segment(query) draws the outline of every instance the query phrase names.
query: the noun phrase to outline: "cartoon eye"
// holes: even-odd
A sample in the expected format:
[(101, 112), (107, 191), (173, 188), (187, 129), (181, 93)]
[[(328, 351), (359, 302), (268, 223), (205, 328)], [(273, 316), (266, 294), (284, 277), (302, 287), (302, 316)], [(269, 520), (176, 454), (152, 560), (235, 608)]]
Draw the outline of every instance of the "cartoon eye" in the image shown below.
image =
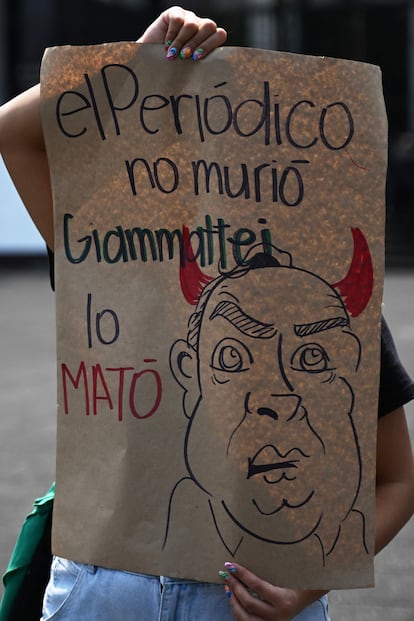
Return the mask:
[(215, 348), (212, 355), (212, 368), (217, 371), (223, 371), (229, 373), (237, 373), (245, 371), (249, 369), (253, 359), (250, 352), (244, 344), (237, 340), (228, 338), (221, 341)]
[(321, 345), (314, 343), (307, 343), (296, 350), (292, 356), (291, 361), (291, 367), (295, 370), (310, 373), (319, 373), (332, 370), (329, 366), (329, 357), (326, 351)]

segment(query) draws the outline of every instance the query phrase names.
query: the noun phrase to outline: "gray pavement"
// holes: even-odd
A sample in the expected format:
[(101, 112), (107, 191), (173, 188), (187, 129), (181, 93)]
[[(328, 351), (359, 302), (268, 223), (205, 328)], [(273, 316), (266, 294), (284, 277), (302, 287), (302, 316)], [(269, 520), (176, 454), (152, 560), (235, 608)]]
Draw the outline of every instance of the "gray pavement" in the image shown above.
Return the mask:
[[(0, 394), (1, 406), (0, 429), (0, 572), (3, 573), (23, 518), (30, 511), (33, 498), (47, 490), (54, 476), (55, 426), (55, 347), (53, 295), (49, 288), (48, 275), (45, 269), (38, 268), (33, 270), (0, 270)], [(414, 621), (414, 518), (386, 549), (376, 558), (376, 589), (334, 592), (330, 597), (332, 621)], [(402, 359), (412, 375), (414, 375), (414, 272), (388, 272), (385, 279), (384, 312), (390, 324)], [(414, 404), (407, 408), (411, 436), (414, 443)]]

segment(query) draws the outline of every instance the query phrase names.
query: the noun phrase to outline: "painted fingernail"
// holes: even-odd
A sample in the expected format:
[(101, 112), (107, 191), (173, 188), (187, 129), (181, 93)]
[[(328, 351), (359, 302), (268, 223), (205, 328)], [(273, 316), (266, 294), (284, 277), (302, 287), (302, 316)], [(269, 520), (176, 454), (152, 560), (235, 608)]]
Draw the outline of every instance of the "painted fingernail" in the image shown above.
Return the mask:
[(171, 60), (175, 58), (177, 54), (177, 49), (174, 47), (170, 47), (168, 51), (166, 56), (167, 60)]
[(192, 60), (195, 61), (199, 60), (202, 56), (204, 52), (205, 51), (201, 48), (197, 48), (192, 55)]
[(230, 562), (226, 562), (225, 564), (224, 562), (225, 567), (232, 573), (235, 573), (237, 570), (235, 566), (231, 563)]
[(186, 47), (182, 49), (180, 53), (180, 58), (184, 60), (189, 58), (193, 55), (192, 54), (191, 48), (187, 47)]
[(219, 571), (218, 573), (221, 579), (222, 578), (223, 580), (227, 580), (228, 578), (228, 573), (223, 571)]
[(173, 41), (169, 40), (167, 42), (166, 40), (165, 47), (165, 51), (168, 51), (169, 47), (171, 46), (172, 42)]
[(225, 592), (228, 599), (229, 598), (232, 596), (232, 593), (229, 587), (226, 584), (225, 588)]

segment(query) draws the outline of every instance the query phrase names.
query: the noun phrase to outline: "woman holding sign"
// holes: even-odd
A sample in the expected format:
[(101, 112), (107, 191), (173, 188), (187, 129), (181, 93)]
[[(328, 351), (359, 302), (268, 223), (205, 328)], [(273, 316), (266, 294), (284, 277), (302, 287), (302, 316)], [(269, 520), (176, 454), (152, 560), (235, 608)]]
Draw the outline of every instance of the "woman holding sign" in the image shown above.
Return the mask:
[[(217, 571), (225, 586), (188, 580), (134, 573), (81, 564), (62, 558), (54, 558), (50, 582), (45, 595), (42, 621), (57, 619), (64, 621), (153, 621), (157, 619), (165, 621), (259, 621), (328, 621), (326, 591), (283, 588), (270, 584), (237, 563), (227, 562)], [(414, 510), (414, 464), (403, 406), (414, 397), (414, 385), (401, 366), (390, 334), (385, 325), (383, 329), (380, 405), (380, 418), (378, 432), (376, 550), (381, 550), (410, 518)], [(45, 149), (40, 113), (39, 87), (35, 86), (0, 109), (0, 151), (23, 201), (50, 249), (54, 249), (53, 209), (48, 161)], [(166, 61), (200, 61), (226, 40), (226, 32), (209, 19), (203, 19), (177, 6), (165, 11), (140, 37), (139, 42), (164, 44)], [(180, 364), (185, 357), (179, 356)]]

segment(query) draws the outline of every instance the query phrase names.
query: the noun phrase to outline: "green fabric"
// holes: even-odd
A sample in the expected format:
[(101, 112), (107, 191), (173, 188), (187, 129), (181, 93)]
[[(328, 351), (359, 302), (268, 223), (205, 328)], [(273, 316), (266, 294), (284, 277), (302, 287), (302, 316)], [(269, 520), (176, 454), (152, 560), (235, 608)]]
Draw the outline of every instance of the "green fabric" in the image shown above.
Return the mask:
[(53, 483), (46, 495), (40, 498), (36, 499), (33, 505), (34, 509), (26, 518), (19, 534), (6, 571), (3, 577), (4, 593), (0, 605), (0, 621), (8, 621), (12, 611), (15, 600), (18, 595), (27, 571), (44, 532), (53, 504), (55, 488), (55, 484)]

